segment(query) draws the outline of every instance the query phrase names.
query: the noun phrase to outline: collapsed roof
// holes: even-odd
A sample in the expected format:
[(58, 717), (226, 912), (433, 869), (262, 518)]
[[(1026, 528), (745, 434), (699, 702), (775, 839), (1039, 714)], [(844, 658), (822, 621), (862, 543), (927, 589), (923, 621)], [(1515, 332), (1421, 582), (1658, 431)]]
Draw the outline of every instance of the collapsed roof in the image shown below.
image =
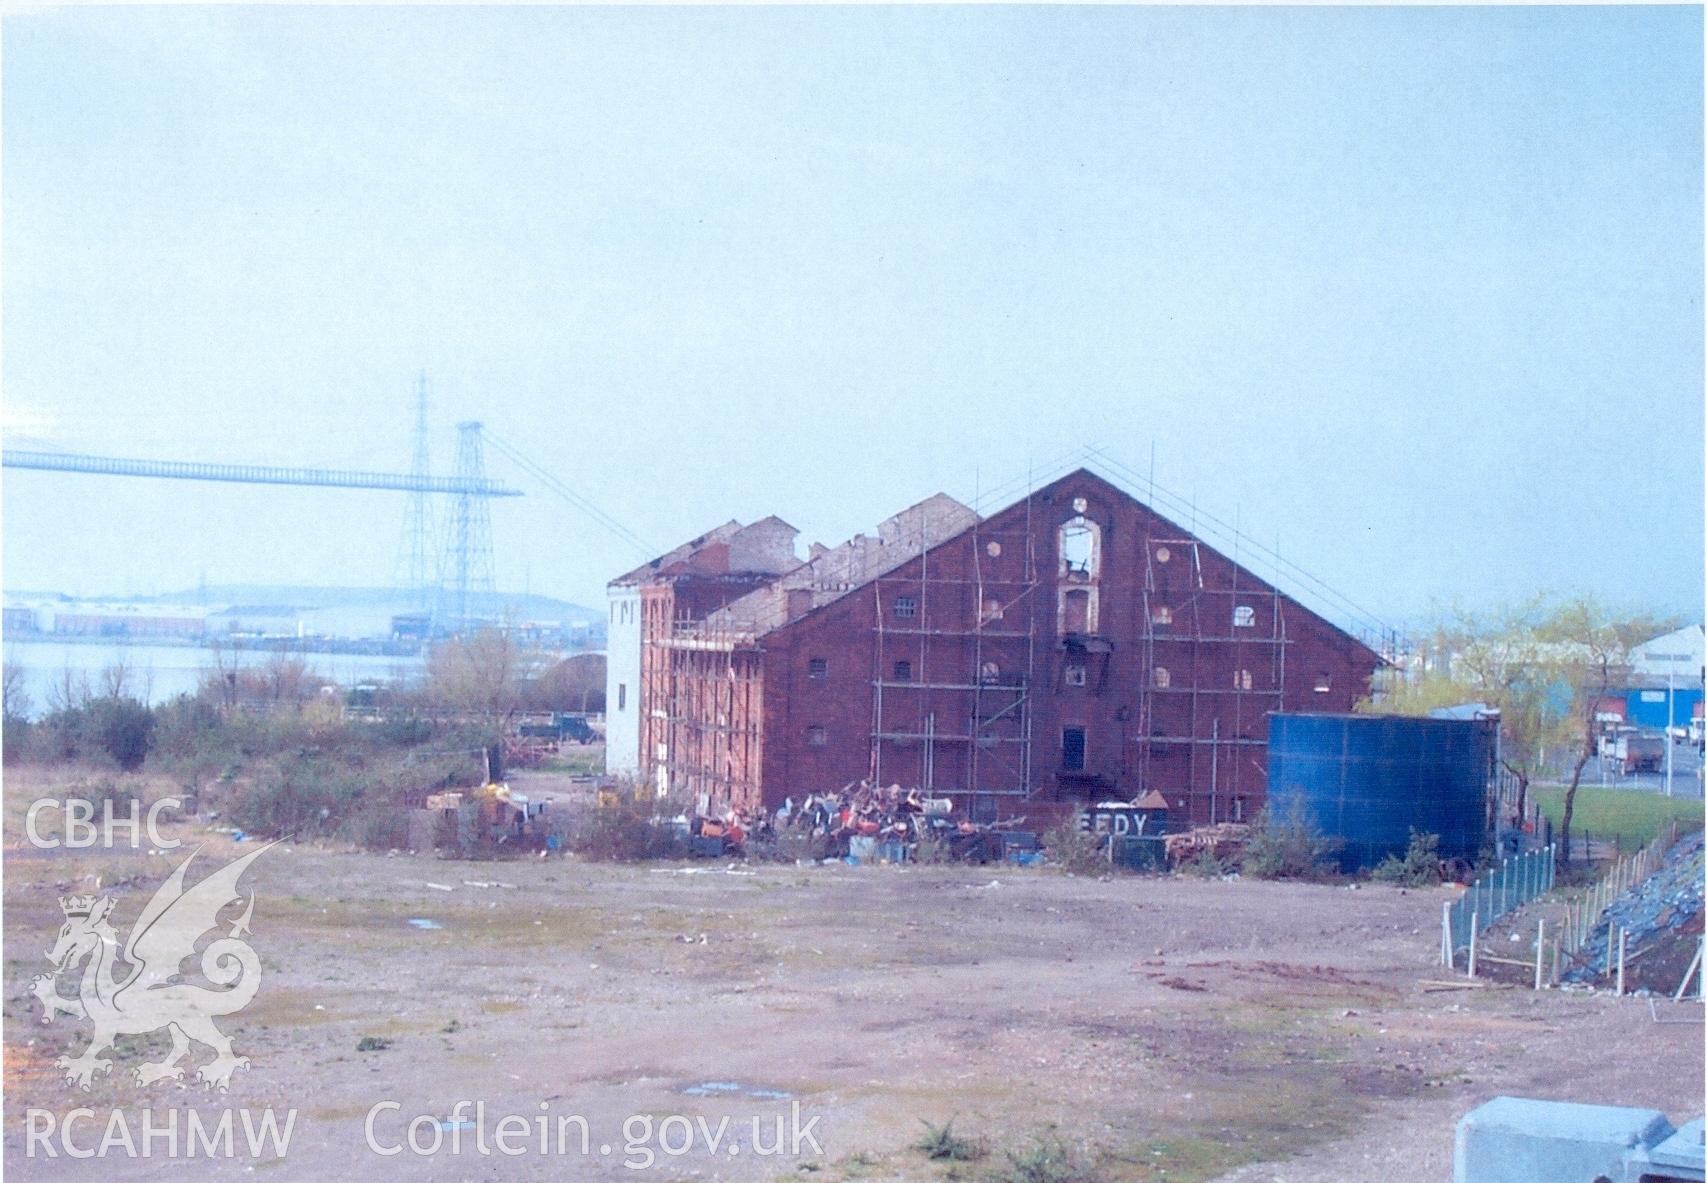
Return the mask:
[(875, 538), (861, 533), (832, 549), (814, 545), (811, 557), (771, 583), (736, 600), (706, 617), (705, 631), (762, 636), (807, 613), (832, 603), (981, 521), (977, 512), (940, 492), (880, 522)]

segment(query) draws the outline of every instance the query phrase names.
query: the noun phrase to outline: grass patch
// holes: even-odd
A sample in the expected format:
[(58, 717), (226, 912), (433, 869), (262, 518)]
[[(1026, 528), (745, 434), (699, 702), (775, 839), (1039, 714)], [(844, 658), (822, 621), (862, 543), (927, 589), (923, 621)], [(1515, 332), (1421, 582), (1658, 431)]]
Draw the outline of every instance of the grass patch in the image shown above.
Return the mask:
[(1009, 1150), (1005, 1152), (1008, 1165), (993, 1178), (999, 1183), (1098, 1183), (1101, 1177), (1094, 1168), (1082, 1162), (1056, 1133), (1051, 1132), (1034, 1138), (1028, 1146), (1018, 1151)]
[[(1652, 840), (1669, 818), (1678, 818), (1681, 831), (1703, 828), (1704, 806), (1700, 799), (1668, 798), (1660, 794), (1584, 785), (1577, 791), (1572, 821), (1573, 839), (1587, 833), (1597, 839), (1617, 839), (1622, 850), (1634, 850)], [(1540, 787), (1531, 790), (1545, 815), (1556, 828), (1562, 823), (1564, 787)]]
[(959, 1162), (971, 1161), (981, 1156), (982, 1148), (975, 1140), (954, 1134), (952, 1119), (939, 1126), (921, 1118), (926, 1131), (913, 1146), (929, 1159)]

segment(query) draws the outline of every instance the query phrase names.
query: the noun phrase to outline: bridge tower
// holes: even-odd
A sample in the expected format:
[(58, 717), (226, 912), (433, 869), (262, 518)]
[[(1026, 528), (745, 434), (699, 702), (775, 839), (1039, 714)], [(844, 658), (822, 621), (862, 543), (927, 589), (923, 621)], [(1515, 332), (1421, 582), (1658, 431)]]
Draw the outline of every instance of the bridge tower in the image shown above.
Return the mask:
[[(408, 590), (416, 608), (429, 611), (435, 608), (440, 597), (440, 564), (434, 543), (433, 514), (431, 496), (423, 487), (410, 492), (406, 507), (398, 583)], [(431, 476), (431, 454), (428, 421), (428, 381), (423, 370), (417, 377), (413, 463), (410, 474), (424, 485)]]
[[(448, 568), (449, 628), (454, 632), (465, 632), (470, 625), (471, 607), (479, 607), (475, 597), (495, 591), (489, 509), (485, 498), (461, 491), (454, 498), (446, 539), (445, 561)], [(474, 488), (484, 481), (482, 424), (476, 420), (458, 423), (457, 477), (465, 488)]]

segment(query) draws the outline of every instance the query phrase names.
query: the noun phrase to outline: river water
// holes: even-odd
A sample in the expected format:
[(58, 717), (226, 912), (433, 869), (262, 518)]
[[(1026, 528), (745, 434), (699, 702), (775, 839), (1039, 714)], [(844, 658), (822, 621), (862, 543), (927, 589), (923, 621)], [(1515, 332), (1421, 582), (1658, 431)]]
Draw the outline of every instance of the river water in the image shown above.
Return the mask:
[[(72, 643), (42, 639), (8, 640), (4, 644), (4, 661), (22, 671), (28, 716), (37, 718), (52, 708), (68, 674), (73, 680), (86, 679), (91, 689), (100, 692), (103, 671), (122, 662), (127, 671), (127, 692), (153, 706), (197, 689), (203, 674), (214, 666), (214, 654), (201, 647), (120, 642)], [(421, 657), (407, 657), (314, 653), (293, 653), (313, 674), (345, 688), (366, 681), (408, 683), (418, 681), (424, 667)], [(258, 667), (266, 665), (275, 655), (265, 651), (225, 651), (223, 662)]]

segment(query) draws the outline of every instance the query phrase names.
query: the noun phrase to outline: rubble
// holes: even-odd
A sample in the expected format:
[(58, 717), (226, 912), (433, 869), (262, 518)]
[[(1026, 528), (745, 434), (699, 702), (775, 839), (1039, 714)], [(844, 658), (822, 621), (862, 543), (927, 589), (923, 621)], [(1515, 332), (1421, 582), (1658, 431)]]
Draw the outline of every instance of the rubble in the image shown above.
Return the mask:
[(826, 840), (826, 856), (858, 863), (881, 862), (896, 863), (917, 859), (921, 842), (937, 843), (950, 858), (966, 861), (1023, 861), (1036, 853), (1036, 836), (1020, 829), (1027, 819), (1020, 816), (986, 824), (954, 818), (948, 799), (927, 797), (918, 789), (905, 790), (898, 784), (879, 786), (863, 780), (849, 784), (838, 794), (810, 794), (797, 805), (790, 797), (769, 821), (777, 828), (801, 829), (814, 838)]
[(1249, 836), (1250, 827), (1242, 823), (1217, 823), (1166, 836), (1164, 840), (1169, 863), (1175, 866), (1191, 861), (1206, 853), (1223, 862), (1231, 861), (1237, 857)]
[(1681, 838), (1667, 853), (1660, 869), (1607, 907), (1569, 968), (1561, 976), (1563, 983), (1579, 985), (1604, 984), (1615, 971), (1616, 941), (1613, 928), (1626, 932), (1626, 990), (1643, 988), (1668, 994), (1675, 991), (1695, 953), (1703, 931), (1703, 879), (1707, 864), (1702, 831)]

